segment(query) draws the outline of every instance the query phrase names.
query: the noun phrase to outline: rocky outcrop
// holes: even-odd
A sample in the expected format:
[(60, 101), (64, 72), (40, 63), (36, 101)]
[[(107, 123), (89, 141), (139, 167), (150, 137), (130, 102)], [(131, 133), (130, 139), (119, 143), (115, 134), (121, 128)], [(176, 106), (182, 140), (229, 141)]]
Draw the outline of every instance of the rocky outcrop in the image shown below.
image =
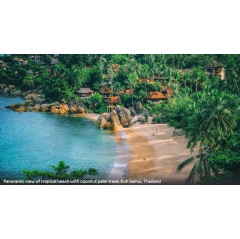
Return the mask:
[[(80, 106), (76, 105), (73, 105), (73, 103), (70, 107), (68, 104), (56, 102), (50, 104), (46, 104), (36, 103), (36, 102), (33, 98), (33, 100), (27, 100), (26, 102), (22, 102), (20, 103), (11, 105), (6, 107), (6, 108), (10, 108), (15, 111), (20, 112), (26, 111), (27, 112), (50, 112), (53, 114), (59, 114), (78, 113), (84, 113), (84, 108)], [(32, 97), (28, 97), (26, 98), (31, 98), (32, 99)]]
[(111, 118), (110, 114), (106, 113), (104, 113), (100, 115), (97, 120), (97, 124), (100, 128), (105, 129), (112, 129), (113, 127)]
[(129, 108), (132, 118), (133, 117), (137, 114), (134, 108), (132, 107)]
[(114, 131), (118, 131), (122, 130), (123, 125), (122, 125), (118, 116), (118, 115), (115, 110), (113, 110), (110, 115), (110, 116), (112, 123), (112, 128)]
[(130, 126), (138, 122), (142, 124), (147, 122), (147, 119), (141, 114), (139, 114), (135, 116), (134, 117), (131, 121), (130, 124)]
[(116, 106), (114, 110), (110, 113), (112, 114), (105, 113), (101, 114), (97, 120), (97, 124), (100, 128), (107, 129), (113, 129), (114, 131), (118, 131), (122, 129), (122, 127), (128, 127), (130, 122), (132, 118), (130, 111), (130, 110), (120, 106)]
[(70, 104), (69, 107), (69, 112), (72, 113), (84, 113), (84, 107), (78, 106), (80, 105)]
[(122, 127), (128, 127), (138, 122), (143, 124), (147, 122), (148, 120), (148, 110), (144, 108), (141, 109), (141, 114), (136, 114), (135, 110), (133, 108), (127, 109), (118, 105), (115, 108), (111, 113), (112, 114), (104, 113), (98, 117), (98, 121), (97, 119), (97, 124), (100, 128), (107, 129), (112, 129), (117, 131), (122, 129)]
[(24, 112), (25, 111), (25, 107), (21, 106), (17, 108), (14, 110), (17, 112)]
[(130, 122), (132, 118), (130, 110), (127, 109), (118, 105), (118, 106), (115, 107), (115, 111), (118, 116), (120, 122), (123, 127), (128, 127)]
[(58, 105), (51, 106), (50, 111), (52, 114), (68, 114), (69, 108), (67, 104), (56, 104)]
[(30, 94), (27, 94), (24, 98), (27, 100), (33, 100), (37, 97), (39, 96), (36, 94), (32, 94), (34, 93)]
[(143, 108), (142, 103), (140, 101), (136, 103), (135, 106), (135, 110), (137, 114), (140, 114), (140, 112)]

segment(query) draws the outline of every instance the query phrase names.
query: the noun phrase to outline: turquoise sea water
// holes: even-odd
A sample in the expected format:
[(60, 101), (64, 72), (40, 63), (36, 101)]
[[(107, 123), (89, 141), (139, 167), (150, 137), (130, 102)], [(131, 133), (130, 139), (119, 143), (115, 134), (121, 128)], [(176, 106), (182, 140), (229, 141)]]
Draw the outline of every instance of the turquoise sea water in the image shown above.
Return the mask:
[[(114, 168), (118, 167), (118, 157), (121, 153), (125, 154), (129, 149), (124, 139), (117, 143), (113, 140), (114, 134), (109, 132), (104, 131), (97, 128), (94, 122), (86, 118), (81, 117), (65, 116), (46, 113), (36, 113), (30, 112), (18, 113), (4, 107), (24, 100), (20, 98), (8, 98), (0, 94), (0, 179), (23, 179), (22, 169), (27, 169), (32, 170), (36, 169), (43, 170), (49, 170), (49, 165), (57, 165), (60, 160), (64, 160), (70, 167), (70, 171), (76, 169), (87, 169), (90, 167), (96, 168), (100, 173), (99, 178), (107, 178)], [(126, 160), (128, 156), (120, 156)], [(119, 166), (120, 167), (126, 167), (126, 165)]]

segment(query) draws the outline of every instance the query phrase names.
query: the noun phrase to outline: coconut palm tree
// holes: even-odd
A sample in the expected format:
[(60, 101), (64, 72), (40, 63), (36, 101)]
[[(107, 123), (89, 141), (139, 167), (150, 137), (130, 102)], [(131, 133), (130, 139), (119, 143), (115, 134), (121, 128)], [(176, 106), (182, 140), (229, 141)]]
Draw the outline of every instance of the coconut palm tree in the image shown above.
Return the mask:
[[(209, 157), (214, 150), (222, 147), (222, 142), (226, 141), (228, 136), (232, 134), (233, 130), (237, 123), (237, 115), (239, 111), (239, 100), (236, 100), (236, 96), (229, 94), (225, 92), (220, 92), (216, 90), (211, 91), (201, 95), (202, 99), (196, 106), (190, 117), (188, 119), (188, 125), (183, 129), (186, 134), (188, 141), (187, 147), (192, 151), (196, 146), (199, 142), (200, 159), (195, 163), (187, 180), (187, 183), (193, 182), (195, 176), (199, 176), (201, 180), (204, 177), (210, 177), (212, 173), (218, 174), (218, 168), (212, 163), (211, 165), (208, 161)], [(189, 158), (179, 165), (177, 170), (180, 171), (186, 166), (193, 162), (196, 158)]]
[(133, 97), (134, 95), (134, 90), (137, 85), (137, 80), (138, 78), (136, 74), (132, 73), (131, 72), (128, 76), (126, 83), (129, 87), (131, 89), (132, 101), (132, 107), (134, 107)]
[(146, 64), (142, 65), (142, 66), (140, 74), (143, 78), (145, 90), (146, 96), (148, 95), (146, 83), (147, 78), (150, 78), (150, 69), (148, 65)]

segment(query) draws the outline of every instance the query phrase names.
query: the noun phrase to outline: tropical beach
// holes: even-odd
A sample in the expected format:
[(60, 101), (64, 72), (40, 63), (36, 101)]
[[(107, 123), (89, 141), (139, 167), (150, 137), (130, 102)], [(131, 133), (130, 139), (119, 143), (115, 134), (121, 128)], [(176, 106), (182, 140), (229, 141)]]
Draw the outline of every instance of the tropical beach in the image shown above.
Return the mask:
[(192, 165), (190, 165), (183, 170), (179, 173), (177, 173), (177, 169), (178, 165), (188, 158), (189, 158), (197, 154), (195, 151), (192, 155), (189, 149), (186, 148), (187, 144), (187, 139), (183, 136), (172, 136), (174, 129), (173, 127), (168, 127), (167, 124), (149, 124), (151, 123), (143, 125), (137, 124), (130, 128), (124, 130), (127, 136), (128, 142), (130, 144), (132, 151), (132, 157), (128, 167), (130, 173), (129, 178), (134, 179), (160, 179), (162, 184), (184, 184), (191, 170)]
[[(2, 177), (17, 177), (59, 179), (79, 180), (85, 177), (97, 177), (105, 180), (117, 179), (144, 180), (161, 184), (240, 184), (239, 144), (240, 140), (239, 128), (240, 120), (239, 111), (240, 80), (239, 55), (197, 54), (134, 54), (26, 54), (1, 55), (0, 64), (0, 91), (4, 104), (0, 106), (1, 112), (2, 141), (1, 162), (0, 166)], [(29, 151), (30, 142), (35, 142), (34, 149)], [(50, 167), (52, 171), (43, 171)], [(74, 170), (71, 173), (69, 167)]]
[[(130, 152), (128, 164), (128, 179), (134, 179), (161, 180), (161, 184), (178, 185), (184, 185), (193, 165), (191, 164), (186, 168), (177, 174), (177, 169), (178, 165), (188, 158), (198, 155), (196, 149), (192, 154), (187, 147), (187, 140), (184, 135), (178, 136), (173, 136), (174, 128), (170, 127), (166, 124), (152, 124), (152, 117), (149, 117), (148, 122), (143, 125), (139, 123), (134, 125), (131, 127), (122, 129), (126, 136), (130, 148)], [(82, 115), (96, 122), (100, 114), (89, 113)], [(121, 141), (121, 135), (119, 135), (113, 139), (117, 142)]]

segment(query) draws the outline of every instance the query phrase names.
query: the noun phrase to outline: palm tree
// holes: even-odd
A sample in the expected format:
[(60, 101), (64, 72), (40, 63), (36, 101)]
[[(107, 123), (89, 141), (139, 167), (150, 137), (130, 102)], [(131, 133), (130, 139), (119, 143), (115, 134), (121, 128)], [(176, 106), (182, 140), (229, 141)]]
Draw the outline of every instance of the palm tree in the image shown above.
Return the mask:
[(150, 70), (148, 65), (146, 64), (145, 63), (142, 67), (141, 72), (141, 74), (144, 80), (144, 83), (146, 96), (146, 98), (148, 94), (147, 90), (146, 81), (148, 77), (149, 79), (150, 75)]
[[(207, 155), (208, 154), (200, 154), (200, 159), (196, 161), (185, 183), (188, 184), (193, 184), (196, 176), (201, 180), (204, 178), (210, 178), (213, 173), (216, 175), (218, 175), (220, 170), (213, 162), (209, 162)], [(177, 172), (179, 172), (185, 167), (194, 161), (195, 159), (196, 158), (192, 157), (186, 160), (177, 167)]]
[[(202, 99), (195, 108), (191, 115), (188, 119), (188, 126), (184, 129), (188, 142), (187, 146), (192, 152), (195, 147), (199, 142), (200, 159), (195, 163), (189, 176), (186, 183), (193, 182), (195, 176), (199, 176), (201, 180), (204, 177), (211, 177), (211, 172), (217, 174), (219, 169), (212, 163), (211, 165), (208, 161), (209, 157), (214, 150), (222, 147), (222, 142), (227, 140), (227, 138), (232, 132), (237, 123), (237, 116), (239, 109), (239, 102), (237, 102), (235, 96), (224, 92), (219, 93), (217, 90), (213, 90), (202, 94)], [(194, 161), (193, 157), (186, 160), (178, 166), (178, 171), (180, 171), (186, 166)]]
[(133, 93), (135, 88), (137, 84), (137, 75), (133, 73), (130, 73), (128, 76), (127, 82), (126, 83), (130, 88), (132, 96), (132, 107), (134, 107), (133, 97), (134, 93)]
[(78, 68), (74, 65), (73, 65), (70, 70), (70, 76), (69, 74), (70, 81), (73, 87), (74, 91), (75, 91), (81, 86), (81, 82), (79, 81), (80, 79), (80, 72)]

